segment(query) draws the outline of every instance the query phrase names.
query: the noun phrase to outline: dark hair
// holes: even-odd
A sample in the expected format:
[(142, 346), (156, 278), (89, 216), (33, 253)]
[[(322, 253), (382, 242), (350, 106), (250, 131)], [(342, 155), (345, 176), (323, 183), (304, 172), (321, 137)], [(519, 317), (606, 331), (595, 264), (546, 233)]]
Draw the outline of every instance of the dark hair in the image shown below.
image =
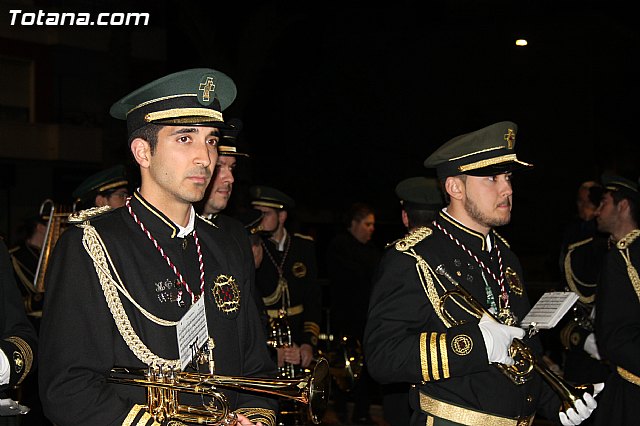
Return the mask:
[(35, 233), (38, 224), (47, 225), (48, 222), (39, 215), (32, 215), (24, 218), (22, 222), (17, 231), (17, 237), (18, 241), (26, 240), (32, 237)]
[(360, 221), (369, 215), (374, 214), (374, 210), (368, 205), (364, 203), (357, 202), (352, 204), (349, 209), (345, 217), (347, 226), (350, 226), (353, 220)]
[(613, 191), (609, 190), (608, 192), (611, 196), (613, 200), (615, 205), (616, 205), (625, 198), (627, 200), (630, 208), (630, 214), (636, 225), (640, 224), (640, 221), (639, 201), (637, 196), (631, 196), (625, 191)]
[(129, 136), (128, 144), (131, 145), (132, 141), (137, 138), (140, 138), (148, 142), (150, 146), (150, 150), (152, 155), (154, 154), (158, 141), (158, 134), (160, 129), (164, 126), (150, 123), (132, 132)]
[(404, 208), (407, 216), (409, 228), (415, 228), (425, 226), (430, 226), (433, 221), (436, 217), (437, 211), (433, 210), (420, 209)]

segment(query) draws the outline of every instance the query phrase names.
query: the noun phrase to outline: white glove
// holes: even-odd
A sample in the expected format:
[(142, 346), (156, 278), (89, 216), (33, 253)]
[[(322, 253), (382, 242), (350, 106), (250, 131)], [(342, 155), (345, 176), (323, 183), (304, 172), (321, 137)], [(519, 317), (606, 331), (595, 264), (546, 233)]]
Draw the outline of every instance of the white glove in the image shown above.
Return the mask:
[(479, 327), (484, 340), (489, 362), (494, 363), (499, 363), (507, 365), (513, 365), (514, 361), (509, 355), (508, 351), (514, 338), (522, 338), (525, 334), (524, 330), (516, 327), (508, 326), (499, 323), (493, 319), (488, 314), (484, 314), (480, 320)]
[(600, 360), (601, 358), (599, 354), (596, 342), (595, 334), (591, 333), (586, 337), (584, 345), (584, 349), (591, 357), (597, 359), (595, 360)]
[(563, 426), (574, 426), (580, 424), (590, 416), (597, 406), (597, 402), (594, 398), (604, 387), (604, 383), (594, 384), (594, 394), (585, 393), (582, 398), (575, 403), (576, 408), (571, 408), (565, 411), (559, 413), (559, 417)]

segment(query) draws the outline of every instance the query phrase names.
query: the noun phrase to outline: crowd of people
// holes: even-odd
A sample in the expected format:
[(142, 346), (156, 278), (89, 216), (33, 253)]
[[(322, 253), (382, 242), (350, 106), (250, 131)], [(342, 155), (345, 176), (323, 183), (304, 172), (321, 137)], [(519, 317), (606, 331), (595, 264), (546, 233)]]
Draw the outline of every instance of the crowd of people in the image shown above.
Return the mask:
[[(557, 340), (563, 352), (551, 372), (573, 385), (591, 384), (569, 402), (535, 371), (550, 370), (541, 339), (518, 326), (531, 307), (522, 265), (507, 240), (495, 229), (510, 222), (515, 190), (510, 177), (534, 166), (516, 157), (517, 125), (507, 120), (455, 137), (425, 156), (424, 166), (438, 177), (412, 176), (397, 183), (398, 221), (407, 232), (381, 248), (373, 242), (376, 214), (371, 205), (355, 201), (345, 213), (341, 232), (334, 234), (322, 254), (312, 236), (296, 232), (288, 220), (296, 211), (295, 187), (277, 188), (258, 182), (249, 188), (246, 207), (227, 209), (234, 192), (235, 171), (250, 157), (238, 144), (242, 122), (223, 118), (223, 111), (236, 99), (236, 85), (221, 71), (203, 68), (174, 73), (144, 85), (113, 104), (110, 115), (126, 122), (130, 152), (140, 176), (137, 188), (121, 164), (89, 176), (72, 193), (75, 209), (62, 223), (59, 238), (50, 241), (53, 215), (39, 214), (26, 220), (23, 237), (10, 248), (0, 245), (3, 338), (0, 342), (0, 424), (31, 425), (176, 425), (198, 423), (204, 414), (184, 413), (166, 392), (139, 385), (128, 374), (144, 370), (146, 379), (170, 382), (182, 372), (261, 379), (295, 379), (307, 377), (323, 356), (335, 361), (339, 350), (344, 362), (329, 367), (335, 383), (329, 396), (335, 419), (325, 415), (324, 423), (383, 425), (532, 425), (536, 418), (563, 425), (634, 425), (633, 405), (640, 395), (640, 300), (639, 183), (637, 178), (608, 173), (578, 187), (577, 218), (563, 235), (558, 266), (563, 278), (555, 290), (575, 292), (580, 300), (558, 328)], [(303, 404), (282, 396), (223, 385), (213, 399), (219, 424), (299, 425), (312, 421)], [(197, 392), (181, 392), (180, 405), (200, 406), (205, 398)], [(510, 350), (522, 343), (536, 368), (523, 374), (523, 354)], [(470, 295), (466, 303), (447, 296), (460, 287)], [(383, 416), (372, 416), (372, 404), (381, 404)], [(350, 386), (342, 386), (345, 374), (351, 374)]]

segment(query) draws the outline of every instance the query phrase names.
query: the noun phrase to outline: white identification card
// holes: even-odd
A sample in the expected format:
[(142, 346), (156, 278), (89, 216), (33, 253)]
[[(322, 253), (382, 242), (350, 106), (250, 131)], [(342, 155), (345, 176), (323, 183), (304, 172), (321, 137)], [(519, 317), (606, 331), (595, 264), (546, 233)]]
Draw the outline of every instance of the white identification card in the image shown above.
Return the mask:
[(177, 326), (177, 336), (180, 358), (182, 368), (183, 372), (198, 352), (207, 342), (209, 337), (205, 308), (204, 297), (200, 297), (198, 301), (190, 307), (188, 311), (179, 322)]

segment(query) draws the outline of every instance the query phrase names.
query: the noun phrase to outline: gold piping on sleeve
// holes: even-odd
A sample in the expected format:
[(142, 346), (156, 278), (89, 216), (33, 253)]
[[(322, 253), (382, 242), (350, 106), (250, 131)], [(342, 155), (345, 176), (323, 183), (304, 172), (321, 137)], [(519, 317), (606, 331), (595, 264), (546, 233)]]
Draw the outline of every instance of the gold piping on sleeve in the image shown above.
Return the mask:
[(437, 337), (437, 333), (433, 332), (435, 333), (431, 333), (430, 340), (430, 347), (431, 365), (432, 375), (434, 380), (436, 381), (440, 379), (440, 376), (438, 366), (438, 356)]
[(617, 370), (618, 374), (624, 379), (633, 384), (640, 386), (640, 377), (639, 377), (619, 366), (618, 365)]
[(144, 406), (137, 404), (135, 404), (129, 412), (122, 424), (122, 426), (130, 426), (132, 425), (135, 418), (138, 414), (144, 407)]
[(427, 341), (427, 333), (420, 333), (420, 356), (422, 373), (423, 381), (427, 382), (430, 381), (428, 361), (426, 349)]
[(440, 336), (440, 348), (441, 362), (443, 374), (443, 379), (446, 379), (450, 377), (448, 362), (448, 357), (446, 339), (446, 334), (442, 333)]
[(144, 412), (139, 421), (138, 420), (138, 425), (142, 426), (146, 426), (148, 422), (151, 418), (151, 416), (148, 412)]

